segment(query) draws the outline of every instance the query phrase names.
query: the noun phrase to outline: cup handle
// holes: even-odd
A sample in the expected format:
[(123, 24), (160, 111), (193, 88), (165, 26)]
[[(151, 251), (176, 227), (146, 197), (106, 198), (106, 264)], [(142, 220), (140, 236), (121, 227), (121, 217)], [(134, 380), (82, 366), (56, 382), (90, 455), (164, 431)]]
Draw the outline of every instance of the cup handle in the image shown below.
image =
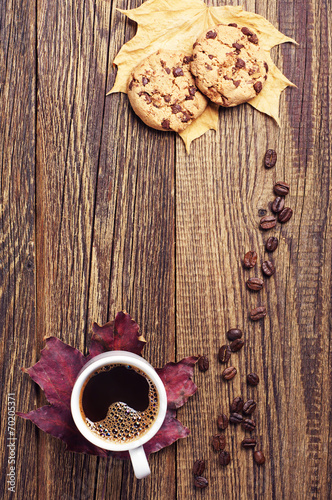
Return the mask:
[(134, 473), (137, 479), (141, 479), (147, 477), (151, 473), (150, 469), (143, 446), (133, 449), (129, 450), (129, 452), (132, 464), (134, 471)]

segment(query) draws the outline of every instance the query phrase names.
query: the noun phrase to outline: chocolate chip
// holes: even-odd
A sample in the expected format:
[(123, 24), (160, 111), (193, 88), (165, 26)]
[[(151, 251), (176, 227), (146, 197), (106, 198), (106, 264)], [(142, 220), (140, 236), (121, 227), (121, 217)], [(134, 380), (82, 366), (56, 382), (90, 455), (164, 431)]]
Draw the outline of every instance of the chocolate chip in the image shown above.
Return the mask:
[(243, 44), (240, 44), (236, 42), (232, 44), (232, 48), (233, 47), (238, 50), (240, 51), (244, 46)]
[(235, 81), (233, 81), (234, 85), (236, 88), (240, 85), (241, 81), (239, 80)]
[(189, 113), (185, 111), (185, 113), (184, 111), (181, 119), (181, 121), (184, 123), (186, 123), (191, 120), (191, 117)]
[(165, 70), (167, 74), (170, 74), (171, 72), (170, 68), (166, 67)]
[(196, 91), (197, 93), (197, 88), (194, 86), (190, 86), (189, 89), (189, 93), (191, 96), (195, 96)]
[(195, 42), (193, 45), (193, 50), (198, 44), (198, 42)]
[(214, 57), (212, 54), (209, 54), (208, 57), (212, 60)]
[(142, 82), (143, 86), (147, 86), (146, 85), (149, 81), (146, 77), (142, 77)]
[(183, 60), (184, 65), (185, 64), (189, 64), (192, 60), (193, 62), (193, 56), (185, 56)]
[(175, 67), (177, 68), (173, 68), (173, 73), (174, 77), (184, 76), (184, 75), (183, 71), (181, 67)]
[(229, 23), (228, 26), (237, 28), (239, 26), (235, 23)]
[(252, 36), (254, 33), (250, 31), (247, 27), (243, 27), (241, 30), (242, 33), (247, 36)]
[(171, 107), (173, 115), (174, 114), (176, 114), (182, 111), (182, 109), (180, 105), (178, 104), (173, 104)]
[(208, 31), (206, 34), (206, 38), (209, 39), (215, 39), (217, 36), (217, 32), (212, 30)]
[(267, 73), (269, 70), (269, 68), (267, 63), (265, 61), (264, 63), (264, 67)]
[(187, 97), (186, 95), (185, 100), (194, 100), (194, 97), (190, 95), (188, 96)]
[(262, 88), (262, 83), (259, 81), (255, 83), (254, 86), (254, 90), (255, 90), (257, 94), (261, 92)]
[(164, 119), (161, 124), (162, 128), (167, 129), (169, 130), (170, 128), (170, 120), (168, 119)]
[(144, 96), (145, 99), (147, 103), (151, 103), (152, 101), (151, 97), (150, 96), (147, 92), (142, 92), (144, 91), (140, 92), (139, 91), (139, 96)]
[(132, 90), (134, 82), (134, 80), (133, 78), (129, 84), (129, 90)]
[(251, 43), (256, 44), (258, 44), (258, 40), (259, 41), (257, 36), (258, 35), (254, 34), (250, 36), (249, 35), (248, 39)]
[(239, 58), (238, 58), (235, 65), (236, 68), (240, 69), (245, 67), (245, 61)]
[(212, 71), (212, 67), (210, 65), (206, 64), (205, 65), (206, 69), (210, 71), (211, 69)]
[(171, 101), (171, 96), (169, 95), (165, 95), (164, 97), (164, 101), (168, 103), (169, 102)]

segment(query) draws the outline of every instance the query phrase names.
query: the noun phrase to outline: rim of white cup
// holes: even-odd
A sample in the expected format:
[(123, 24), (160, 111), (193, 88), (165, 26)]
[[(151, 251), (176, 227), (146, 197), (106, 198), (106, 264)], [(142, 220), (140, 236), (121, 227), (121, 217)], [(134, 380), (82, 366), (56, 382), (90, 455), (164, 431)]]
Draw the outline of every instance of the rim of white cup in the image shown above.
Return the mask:
[[(112, 451), (128, 451), (140, 447), (146, 443), (157, 433), (164, 421), (167, 409), (167, 397), (165, 388), (162, 381), (152, 365), (143, 358), (133, 353), (125, 351), (109, 351), (96, 356), (84, 365), (78, 375), (73, 388), (71, 396), (71, 411), (74, 422), (81, 434), (91, 443), (101, 448)], [(105, 440), (99, 437), (89, 429), (82, 415), (80, 408), (80, 395), (85, 382), (93, 372), (108, 364), (119, 364), (130, 365), (144, 372), (151, 380), (154, 384), (157, 390), (159, 403), (159, 409), (155, 421), (147, 432), (140, 438), (129, 443), (120, 444)]]

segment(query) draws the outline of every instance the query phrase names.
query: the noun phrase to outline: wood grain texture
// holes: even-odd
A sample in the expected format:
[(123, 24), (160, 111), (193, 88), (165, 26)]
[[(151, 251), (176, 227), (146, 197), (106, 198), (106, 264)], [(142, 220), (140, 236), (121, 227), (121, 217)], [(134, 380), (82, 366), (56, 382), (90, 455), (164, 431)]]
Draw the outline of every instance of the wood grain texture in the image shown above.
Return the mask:
[[(25, 422), (17, 421), (15, 432), (16, 441), (10, 440), (13, 421), (8, 418), (14, 409), (27, 405), (32, 408), (36, 403), (36, 391), (27, 380), (22, 377), (21, 367), (30, 365), (36, 358), (35, 327), (35, 291), (34, 272), (35, 250), (35, 161), (36, 73), (35, 32), (36, 28), (35, 1), (27, 2), (23, 5), (15, 1), (7, 1), (0, 4), (0, 139), (1, 143), (0, 154), (0, 325), (1, 400), (0, 457), (1, 477), (0, 489), (2, 498), (23, 498), (23, 493), (32, 499), (37, 489), (38, 457), (38, 438), (36, 430)], [(8, 493), (9, 480), (10, 466), (15, 468), (16, 493)], [(7, 447), (15, 442), (14, 447)]]
[[(1, 116), (1, 306), (2, 415), (6, 415), (6, 392), (17, 392), (17, 408), (25, 412), (45, 402), (42, 394), (18, 369), (37, 360), (45, 336), (54, 335), (86, 352), (91, 337), (91, 322), (105, 323), (123, 308), (135, 318), (148, 342), (143, 356), (156, 367), (192, 354), (207, 354), (211, 362), (208, 373), (194, 372), (199, 390), (178, 413), (178, 418), (191, 429), (190, 437), (150, 457), (152, 476), (137, 482), (128, 463), (66, 453), (63, 443), (39, 431), (29, 422), (17, 422), (17, 499), (168, 499), (203, 498), (324, 500), (331, 498), (331, 390), (331, 294), (332, 290), (331, 153), (331, 6), (328, 0), (288, 1), (284, 0), (232, 2), (266, 17), (285, 34), (297, 40), (300, 46), (284, 45), (271, 51), (275, 63), (298, 88), (285, 90), (281, 99), (281, 128), (249, 106), (220, 110), (220, 131), (209, 132), (193, 143), (189, 157), (180, 138), (147, 128), (133, 113), (124, 94), (106, 96), (116, 77), (111, 62), (121, 46), (135, 34), (135, 26), (115, 9), (139, 7), (141, 1), (65, 0), (28, 2), (7, 1), (1, 5), (1, 57), (0, 76)], [(228, 468), (221, 468), (209, 440), (217, 431), (216, 419), (221, 410), (228, 414), (230, 400), (239, 395), (256, 399), (257, 438), (268, 459), (261, 469), (253, 463), (251, 452), (240, 447), (244, 430), (230, 426), (225, 433), (232, 460)], [(259, 232), (259, 210), (269, 210), (273, 185), (279, 179), (292, 186), (286, 203), (295, 211), (289, 223), (266, 233)], [(217, 360), (218, 349), (226, 340), (226, 330), (237, 325), (244, 330), (245, 348), (230, 359), (239, 372), (232, 382), (221, 382), (222, 365)], [(244, 283), (249, 276), (261, 276), (260, 263), (268, 257), (263, 245), (270, 234), (279, 237), (279, 247), (272, 257), (277, 269), (259, 294), (249, 293)], [(209, 487), (203, 491), (194, 490), (191, 468), (197, 457), (206, 459)], [(244, 270), (241, 261), (246, 250), (255, 249), (259, 255), (257, 269)], [(265, 320), (253, 324), (248, 318), (249, 309), (263, 303), (269, 312)], [(265, 171), (262, 162), (267, 147), (278, 151), (276, 168)], [(260, 385), (248, 389), (244, 376), (253, 370), (259, 374)], [(7, 454), (3, 456), (1, 491), (5, 491)], [(0, 444), (5, 447), (6, 427), (0, 429)], [(214, 0), (214, 6), (230, 3)]]

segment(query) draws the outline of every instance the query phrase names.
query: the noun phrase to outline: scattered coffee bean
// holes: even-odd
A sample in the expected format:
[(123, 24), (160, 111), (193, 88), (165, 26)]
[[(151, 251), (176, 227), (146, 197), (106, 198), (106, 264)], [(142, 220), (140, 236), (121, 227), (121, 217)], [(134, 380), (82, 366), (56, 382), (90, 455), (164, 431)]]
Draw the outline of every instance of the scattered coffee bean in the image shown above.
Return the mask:
[(262, 272), (268, 277), (272, 276), (276, 271), (275, 267), (271, 261), (264, 261), (262, 264)]
[(237, 339), (230, 343), (230, 348), (232, 352), (237, 352), (241, 350), (244, 345), (244, 341), (240, 340), (241, 339)]
[(199, 476), (201, 476), (203, 473), (205, 469), (205, 461), (203, 460), (196, 460), (193, 466), (193, 474)]
[(219, 435), (214, 435), (212, 438), (212, 446), (215, 451), (219, 451), (224, 450), (224, 449), (226, 445), (226, 441), (225, 434), (221, 434)]
[(222, 451), (219, 455), (219, 464), (222, 466), (227, 466), (230, 462), (230, 456), (229, 452), (225, 451)]
[(280, 181), (278, 181), (274, 186), (274, 191), (277, 196), (285, 196), (289, 193), (289, 189), (290, 187), (287, 183)]
[(277, 249), (278, 245), (278, 239), (275, 237), (269, 237), (267, 241), (265, 247), (267, 252), (273, 252)]
[(250, 315), (251, 320), (256, 321), (257, 321), (265, 317), (267, 313), (265, 306), (260, 306), (256, 308), (251, 310)]
[(277, 196), (279, 197), (276, 197), (271, 206), (271, 210), (275, 213), (278, 213), (282, 211), (284, 207), (285, 201), (284, 197)]
[(271, 168), (275, 166), (277, 159), (277, 152), (272, 149), (268, 149), (265, 154), (264, 159), (264, 164), (266, 168)]
[(281, 223), (285, 223), (289, 221), (293, 214), (293, 212), (291, 208), (290, 207), (286, 207), (279, 213), (278, 217), (278, 221)]
[(243, 413), (246, 415), (252, 414), (255, 411), (256, 407), (257, 406), (255, 401), (251, 399), (250, 399), (246, 401), (243, 406)]
[(243, 264), (245, 268), (251, 268), (255, 267), (257, 260), (257, 253), (254, 251), (250, 251), (245, 254)]
[(223, 413), (218, 416), (217, 423), (218, 429), (223, 430), (225, 430), (228, 426), (229, 418), (224, 414)]
[(242, 447), (247, 448), (254, 448), (256, 446), (257, 442), (258, 441), (254, 438), (245, 438), (242, 442)]
[(262, 217), (260, 221), (260, 228), (263, 230), (267, 230), (271, 229), (276, 226), (276, 218), (273, 216), (268, 215), (263, 217)]
[(262, 289), (264, 284), (264, 282), (262, 279), (254, 277), (250, 278), (249, 278), (246, 283), (248, 288), (253, 291), (258, 291)]
[(262, 451), (255, 451), (254, 454), (254, 458), (255, 462), (259, 465), (263, 465), (265, 462), (265, 457)]
[(196, 476), (194, 480), (194, 486), (197, 488), (203, 489), (207, 487), (208, 486), (208, 482), (207, 479), (201, 476)]
[(230, 412), (233, 413), (240, 413), (242, 410), (244, 403), (243, 398), (239, 396), (235, 398), (230, 406)]
[(229, 422), (236, 425), (237, 424), (241, 424), (243, 421), (243, 416), (241, 414), (237, 413), (233, 413), (230, 415)]
[(209, 369), (209, 362), (208, 357), (204, 355), (205, 356), (200, 356), (198, 360), (198, 367), (200, 371), (205, 372)]
[(244, 419), (242, 423), (242, 426), (244, 430), (251, 431), (255, 430), (256, 426), (256, 424), (254, 420), (248, 419)]
[(238, 339), (242, 337), (242, 331), (239, 329), (231, 329), (227, 332), (226, 336), (227, 335), (228, 340), (232, 341)]
[(257, 374), (253, 373), (251, 373), (247, 375), (247, 383), (252, 386), (257, 386), (259, 382), (259, 378)]
[(227, 367), (222, 373), (222, 378), (227, 381), (233, 379), (237, 373), (237, 371), (235, 367)]
[(226, 364), (229, 360), (231, 356), (231, 350), (229, 346), (228, 345), (224, 345), (220, 347), (219, 352), (219, 361), (224, 364)]

